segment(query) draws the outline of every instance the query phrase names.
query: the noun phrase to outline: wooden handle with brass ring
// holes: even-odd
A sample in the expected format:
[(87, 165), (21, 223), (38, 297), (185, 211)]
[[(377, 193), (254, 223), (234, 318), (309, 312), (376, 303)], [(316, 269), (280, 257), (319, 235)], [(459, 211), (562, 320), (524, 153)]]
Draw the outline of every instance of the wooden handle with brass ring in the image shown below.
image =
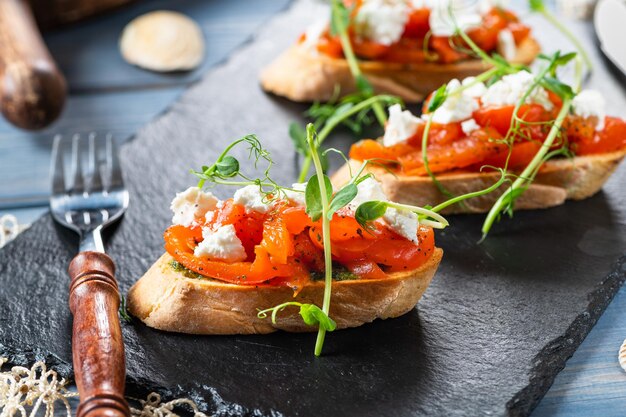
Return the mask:
[(64, 106), (67, 88), (65, 80), (48, 51), (35, 22), (30, 6), (26, 0), (1, 0), (0, 5), (0, 110), (11, 123), (23, 129), (34, 130), (44, 128), (58, 118)]
[(72, 347), (75, 378), (80, 397), (80, 401), (76, 417), (128, 417), (130, 413), (128, 405), (124, 398), (125, 380), (125, 364), (124, 347), (118, 313), (120, 301), (118, 286), (114, 277), (115, 269), (113, 261), (106, 254), (98, 252), (81, 252), (70, 262), (69, 273), (71, 279), (69, 301), (71, 311), (74, 317), (73, 324)]

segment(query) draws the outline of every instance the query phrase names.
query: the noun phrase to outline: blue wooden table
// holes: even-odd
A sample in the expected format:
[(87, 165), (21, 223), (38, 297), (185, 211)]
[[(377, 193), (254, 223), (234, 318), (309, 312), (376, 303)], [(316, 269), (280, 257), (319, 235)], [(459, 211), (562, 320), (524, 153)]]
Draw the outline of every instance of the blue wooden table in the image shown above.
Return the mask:
[[(145, 124), (168, 107), (189, 84), (196, 80), (211, 66), (225, 59), (230, 52), (247, 40), (263, 22), (288, 5), (288, 0), (257, 1), (183, 0), (176, 1), (157, 0), (137, 4), (117, 14), (102, 17), (48, 34), (45, 39), (68, 79), (70, 95), (65, 112), (56, 124), (42, 132), (32, 133), (16, 130), (0, 119), (0, 214), (13, 213), (23, 222), (31, 222), (47, 210), (48, 170), (52, 137), (56, 134), (71, 135), (77, 133), (113, 133), (120, 142), (128, 139)], [(610, 417), (626, 415), (626, 374), (618, 365), (617, 352), (626, 335), (626, 315), (620, 313), (626, 310), (626, 286), (618, 294), (600, 320), (557, 378), (550, 390), (533, 414), (533, 417), (562, 416)], [(202, 67), (189, 73), (172, 75), (153, 74), (125, 64), (117, 51), (117, 39), (124, 25), (132, 18), (148, 11), (164, 8), (181, 11), (194, 17), (202, 27), (207, 43), (207, 54)], [(616, 84), (616, 94), (626, 94)], [(592, 45), (591, 30), (587, 45)], [(623, 116), (626, 108), (616, 112)]]

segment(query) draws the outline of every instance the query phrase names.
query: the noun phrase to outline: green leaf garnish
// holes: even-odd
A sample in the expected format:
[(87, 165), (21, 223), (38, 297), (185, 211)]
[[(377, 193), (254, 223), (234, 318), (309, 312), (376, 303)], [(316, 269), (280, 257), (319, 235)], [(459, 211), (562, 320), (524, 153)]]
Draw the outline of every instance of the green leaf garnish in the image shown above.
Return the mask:
[(359, 205), (355, 213), (355, 218), (361, 227), (365, 229), (371, 229), (370, 223), (380, 218), (385, 215), (387, 208), (387, 203), (382, 201), (369, 201), (363, 203)]
[(226, 156), (215, 164), (216, 169), (220, 176), (226, 178), (235, 176), (239, 171), (239, 163), (237, 159), (230, 155), (226, 155)]
[(330, 205), (327, 216), (329, 220), (332, 219), (333, 214), (338, 210), (344, 207), (350, 203), (356, 196), (358, 192), (357, 186), (353, 183), (348, 183), (337, 192), (332, 199)]
[(562, 82), (556, 78), (548, 77), (544, 77), (541, 81), (541, 85), (545, 88), (553, 92), (558, 95), (561, 99), (570, 98), (574, 98), (575, 94), (572, 88), (568, 85)]
[(292, 122), (289, 126), (289, 135), (292, 141), (297, 152), (304, 156), (308, 156), (308, 147), (306, 141), (306, 133), (304, 129), (296, 122)]
[(320, 330), (331, 332), (335, 330), (337, 326), (336, 322), (320, 308), (313, 304), (294, 302), (286, 302), (274, 307), (258, 311), (257, 317), (263, 319), (267, 318), (269, 312), (271, 315), (272, 324), (277, 324), (277, 314), (289, 306), (300, 307), (299, 313), (306, 325), (313, 326), (318, 325)]
[(545, 11), (545, 6), (543, 0), (529, 0), (529, 6), (531, 10), (537, 12), (542, 12), (544, 9)]
[(128, 314), (126, 300), (125, 296), (122, 293), (120, 296), (120, 302), (119, 311), (118, 311), (121, 318), (127, 323), (132, 323), (132, 317)]
[(374, 91), (372, 86), (370, 82), (361, 74), (360, 74), (355, 77), (356, 86), (358, 91), (367, 96), (369, 96), (373, 95)]
[[(313, 221), (317, 221), (322, 215), (323, 207), (321, 193), (319, 186), (319, 182), (316, 174), (311, 177), (307, 183), (305, 194), (306, 212)], [(324, 181), (326, 185), (326, 198), (330, 200), (332, 193), (332, 185), (329, 178), (324, 174)]]
[(317, 306), (313, 304), (302, 304), (299, 313), (303, 319), (306, 324), (311, 326), (315, 325), (319, 325), (319, 328), (323, 329), (327, 331), (333, 331), (337, 328), (336, 322), (329, 317), (324, 311)]
[(446, 91), (448, 85), (444, 84), (437, 89), (429, 101), (427, 109), (429, 113), (436, 111), (445, 101), (447, 97)]

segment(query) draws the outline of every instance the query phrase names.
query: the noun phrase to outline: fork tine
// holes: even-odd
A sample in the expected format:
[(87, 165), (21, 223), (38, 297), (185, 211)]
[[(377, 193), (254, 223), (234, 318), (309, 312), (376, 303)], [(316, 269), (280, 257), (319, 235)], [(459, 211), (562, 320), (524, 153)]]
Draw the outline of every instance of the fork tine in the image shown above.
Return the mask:
[(98, 162), (98, 156), (96, 140), (96, 134), (92, 132), (89, 136), (89, 162), (91, 173), (87, 188), (89, 192), (95, 192), (100, 191), (103, 189), (99, 163)]
[(73, 135), (72, 144), (72, 177), (74, 178), (71, 190), (69, 192), (77, 194), (84, 192), (84, 186), (80, 149), (80, 134)]
[(106, 139), (106, 147), (107, 163), (108, 171), (110, 174), (110, 180), (108, 185), (107, 190), (123, 187), (123, 180), (120, 162), (117, 147), (112, 137), (112, 134), (108, 133)]
[(56, 135), (53, 142), (51, 171), (50, 175), (52, 179), (52, 195), (57, 194), (64, 193), (66, 188), (65, 183), (64, 166), (63, 159), (63, 153), (61, 147), (62, 139), (62, 135)]

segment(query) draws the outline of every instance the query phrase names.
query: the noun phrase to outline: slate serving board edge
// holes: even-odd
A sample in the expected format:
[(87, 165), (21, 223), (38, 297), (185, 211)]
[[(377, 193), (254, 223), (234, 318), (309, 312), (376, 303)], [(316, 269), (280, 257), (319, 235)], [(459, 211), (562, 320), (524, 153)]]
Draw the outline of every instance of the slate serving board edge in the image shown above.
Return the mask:
[[(529, 380), (529, 384), (515, 395), (506, 405), (510, 416), (527, 416), (536, 407), (553, 383), (558, 373), (564, 368), (567, 361), (574, 353), (591, 330), (626, 280), (626, 256), (622, 256), (614, 265), (611, 271), (589, 296), (588, 310), (580, 313), (567, 329), (564, 335), (553, 340), (544, 347), (533, 360), (533, 366)], [(552, 369), (558, 369), (558, 372), (554, 373)]]
[[(573, 353), (600, 316), (626, 278), (626, 258), (622, 257), (614, 266), (610, 272), (590, 295), (587, 310), (581, 312), (567, 329), (565, 335), (553, 340), (541, 350), (534, 360), (529, 385), (517, 393), (506, 405), (510, 415), (527, 415), (540, 400), (554, 380), (554, 368), (562, 369), (566, 361)], [(27, 347), (18, 350), (0, 344), (0, 356), (8, 356), (12, 364), (27, 365), (37, 360), (44, 360), (63, 376), (71, 376), (71, 366), (60, 358), (47, 352)], [(210, 407), (208, 400), (202, 396), (200, 387), (179, 386), (174, 389), (167, 389), (161, 386), (151, 385), (151, 381), (128, 379), (128, 394), (142, 396), (151, 391), (160, 392), (166, 400), (181, 396), (189, 396), (202, 404), (205, 408)], [(213, 398), (209, 401), (217, 405), (218, 415), (252, 415), (256, 416), (267, 415), (275, 416), (280, 415), (273, 411), (265, 414), (257, 410), (246, 410), (237, 405), (224, 402), (216, 391), (212, 390)], [(236, 49), (239, 50), (253, 41), (257, 36), (253, 37)], [(48, 215), (36, 222), (39, 224), (50, 221)], [(218, 68), (227, 64), (231, 58), (229, 57), (214, 68)], [(157, 120), (170, 110), (174, 103), (165, 112), (153, 120)], [(28, 231), (19, 239), (27, 239), (29, 235)]]

